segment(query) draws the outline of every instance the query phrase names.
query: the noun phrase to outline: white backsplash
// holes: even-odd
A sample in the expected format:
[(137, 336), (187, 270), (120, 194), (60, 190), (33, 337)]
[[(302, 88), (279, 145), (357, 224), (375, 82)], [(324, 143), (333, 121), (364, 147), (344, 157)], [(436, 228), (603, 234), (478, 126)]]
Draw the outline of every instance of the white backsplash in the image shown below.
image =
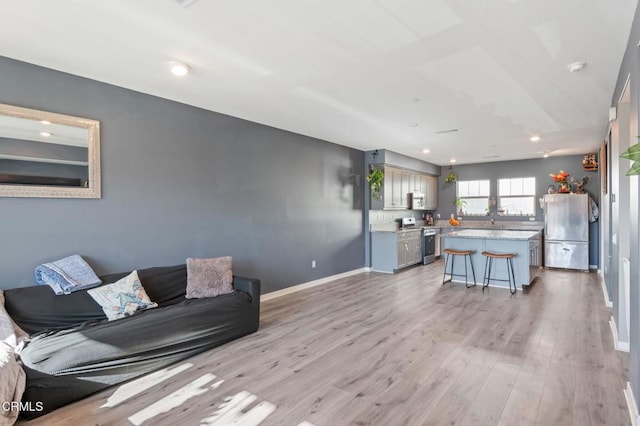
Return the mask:
[[(404, 217), (414, 217), (414, 213), (407, 211), (396, 211), (370, 210), (369, 213), (369, 224), (371, 231), (386, 231), (398, 229), (400, 219)], [(424, 221), (416, 217), (416, 224), (419, 226), (423, 225)]]

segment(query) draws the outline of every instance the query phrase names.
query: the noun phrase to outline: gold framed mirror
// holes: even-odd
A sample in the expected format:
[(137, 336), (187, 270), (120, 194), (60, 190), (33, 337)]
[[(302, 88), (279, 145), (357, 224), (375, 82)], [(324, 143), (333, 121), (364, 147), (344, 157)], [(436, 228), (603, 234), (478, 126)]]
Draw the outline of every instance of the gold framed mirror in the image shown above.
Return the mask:
[(81, 198), (101, 198), (100, 163), (100, 122), (96, 120), (36, 110), (4, 104), (0, 104), (0, 197)]

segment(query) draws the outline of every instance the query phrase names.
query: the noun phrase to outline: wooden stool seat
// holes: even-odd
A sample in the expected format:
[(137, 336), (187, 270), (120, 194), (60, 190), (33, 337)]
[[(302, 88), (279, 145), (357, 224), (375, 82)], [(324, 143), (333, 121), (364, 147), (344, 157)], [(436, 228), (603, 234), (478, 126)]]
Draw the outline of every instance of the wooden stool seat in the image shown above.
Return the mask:
[[(465, 286), (469, 288), (476, 285), (476, 280), (475, 273), (471, 256), (475, 251), (471, 250), (459, 250), (447, 248), (443, 250), (446, 255), (444, 271), (443, 275), (443, 279), (442, 286), (448, 281), (452, 281), (453, 276), (465, 276)], [(454, 263), (456, 255), (460, 255), (464, 256), (465, 270), (465, 274), (454, 274)], [(467, 265), (467, 257), (468, 257), (472, 272), (473, 278), (473, 285), (470, 286), (468, 282)], [(447, 273), (447, 267), (449, 260), (451, 254), (451, 267), (449, 273)], [(446, 275), (450, 276), (449, 280), (446, 280)]]
[[(490, 280), (509, 282), (509, 289), (511, 294), (515, 294), (517, 290), (512, 259), (517, 255), (514, 253), (500, 253), (484, 251), (481, 254), (486, 257), (484, 277), (483, 278), (483, 290), (489, 286)], [(491, 271), (494, 259), (505, 259), (507, 266), (507, 279), (491, 278)]]
[(475, 252), (471, 250), (462, 250), (448, 249), (444, 249), (443, 252), (447, 254), (456, 255), (470, 255)]
[(515, 257), (516, 253), (497, 253), (485, 251), (484, 250), (481, 254), (487, 257), (496, 258), (502, 258), (509, 259)]

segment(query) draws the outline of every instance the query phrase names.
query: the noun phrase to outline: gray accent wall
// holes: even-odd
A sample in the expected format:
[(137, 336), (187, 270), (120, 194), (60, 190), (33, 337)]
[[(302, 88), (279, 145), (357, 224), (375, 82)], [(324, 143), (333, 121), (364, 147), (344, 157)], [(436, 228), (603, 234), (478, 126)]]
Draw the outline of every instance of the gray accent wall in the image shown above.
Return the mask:
[[(363, 203), (364, 153), (357, 150), (83, 78), (0, 57), (0, 103), (95, 119), (101, 121), (102, 199), (60, 199), (0, 198), (0, 289), (32, 285), (36, 265), (74, 254), (81, 254), (99, 274), (111, 273), (154, 266), (181, 264), (188, 257), (212, 257), (230, 255), (234, 257), (234, 273), (262, 279), (264, 293), (364, 267)], [(312, 270), (311, 261), (317, 261), (317, 267)]]
[[(548, 186), (555, 183), (549, 175), (564, 170), (579, 181), (585, 176), (589, 177), (589, 182), (585, 187), (586, 192), (590, 194), (598, 206), (600, 205), (600, 179), (599, 172), (591, 171), (584, 171), (582, 167), (582, 154), (573, 156), (551, 157), (546, 158), (473, 164), (467, 165), (453, 165), (453, 172), (458, 175), (458, 180), (480, 180), (489, 179), (491, 186), (491, 196), (497, 199), (497, 179), (502, 178), (536, 177), (536, 199), (547, 193)], [(442, 219), (448, 219), (451, 213), (457, 212), (454, 202), (456, 195), (456, 183), (445, 183), (445, 178), (450, 171), (448, 167), (443, 167), (441, 176), (438, 183), (439, 187), (438, 213)], [(599, 220), (589, 225), (589, 264), (599, 267)], [(517, 221), (528, 220), (525, 216), (494, 216), (497, 224), (503, 221)], [(544, 221), (543, 211), (537, 201), (536, 202), (536, 221)], [(472, 220), (491, 220), (486, 216), (472, 216)]]

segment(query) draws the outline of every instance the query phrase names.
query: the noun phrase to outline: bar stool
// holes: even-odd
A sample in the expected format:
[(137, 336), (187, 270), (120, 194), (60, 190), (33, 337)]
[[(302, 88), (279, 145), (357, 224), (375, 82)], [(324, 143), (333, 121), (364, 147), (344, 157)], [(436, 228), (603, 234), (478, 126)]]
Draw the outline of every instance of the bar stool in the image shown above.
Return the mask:
[[(486, 257), (485, 266), (485, 270), (483, 280), (483, 290), (489, 286), (490, 280), (509, 282), (509, 289), (512, 295), (516, 293), (516, 284), (512, 259), (517, 255), (514, 253), (499, 253), (484, 251), (481, 254)], [(505, 259), (507, 264), (507, 273), (508, 279), (503, 279), (491, 278), (491, 270), (494, 259)], [(513, 291), (512, 288), (512, 280), (513, 282)], [(487, 265), (488, 267), (488, 274), (487, 271)]]
[[(474, 251), (470, 250), (466, 250), (444, 249), (443, 252), (446, 253), (445, 264), (442, 286), (448, 281), (452, 281), (453, 276), (465, 276), (465, 286), (468, 288), (472, 287), (476, 285), (475, 271), (474, 270), (473, 263), (470, 256)], [(464, 275), (460, 274), (454, 274), (454, 261), (456, 255), (464, 255), (465, 273)], [(473, 276), (473, 286), (468, 285), (467, 266), (467, 256), (469, 259), (469, 263), (471, 264), (471, 268)], [(452, 255), (451, 260), (451, 266), (450, 273), (447, 273), (447, 266), (449, 259), (449, 255)], [(450, 280), (445, 280), (446, 275), (450, 275)]]

